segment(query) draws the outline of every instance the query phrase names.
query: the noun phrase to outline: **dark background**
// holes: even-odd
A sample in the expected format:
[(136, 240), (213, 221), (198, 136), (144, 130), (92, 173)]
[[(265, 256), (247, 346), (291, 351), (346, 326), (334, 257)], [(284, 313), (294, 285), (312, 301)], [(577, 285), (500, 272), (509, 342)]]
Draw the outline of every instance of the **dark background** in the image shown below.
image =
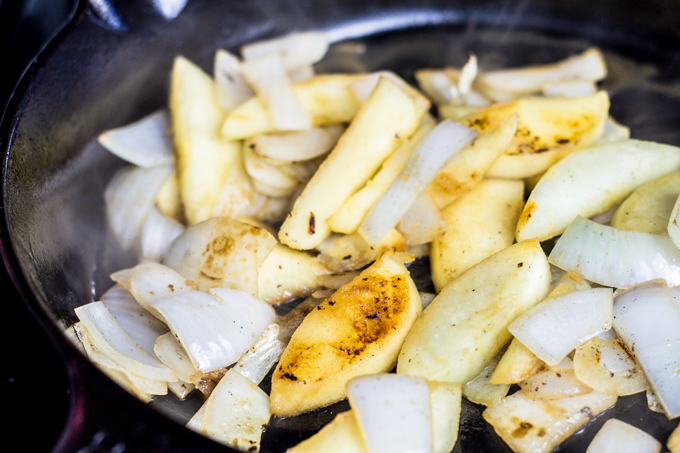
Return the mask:
[[(2, 429), (6, 434), (5, 441), (16, 440), (23, 451), (31, 452), (50, 451), (55, 444), (66, 422), (69, 406), (69, 387), (67, 369), (63, 358), (15, 289), (3, 263), (0, 267), (0, 293), (3, 307), (2, 318), (4, 322), (0, 329), (2, 390), (7, 423)], [(74, 4), (74, 0), (0, 0), (0, 111), (4, 111), (7, 102), (23, 71), (42, 46), (67, 18)]]

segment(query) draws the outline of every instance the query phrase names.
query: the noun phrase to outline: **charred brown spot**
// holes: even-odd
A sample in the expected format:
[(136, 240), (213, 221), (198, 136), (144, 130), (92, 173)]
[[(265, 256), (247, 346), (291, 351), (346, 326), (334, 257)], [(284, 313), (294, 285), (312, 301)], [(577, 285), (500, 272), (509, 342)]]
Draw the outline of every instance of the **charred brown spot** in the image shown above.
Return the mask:
[(309, 221), (308, 226), (308, 234), (313, 235), (315, 232), (315, 217), (314, 213), (310, 213)]
[(281, 375), (282, 378), (294, 381), (297, 381), (298, 379), (295, 375), (287, 372), (286, 372)]
[(523, 267), (523, 262), (519, 262), (517, 265), (518, 269), (519, 268)]
[(565, 145), (569, 143), (570, 141), (569, 139), (565, 138), (559, 138), (561, 139), (557, 139), (556, 142), (557, 143), (561, 145)]
[(511, 436), (515, 438), (524, 438), (533, 427), (533, 425), (532, 424), (528, 422), (522, 421), (515, 430), (512, 431)]

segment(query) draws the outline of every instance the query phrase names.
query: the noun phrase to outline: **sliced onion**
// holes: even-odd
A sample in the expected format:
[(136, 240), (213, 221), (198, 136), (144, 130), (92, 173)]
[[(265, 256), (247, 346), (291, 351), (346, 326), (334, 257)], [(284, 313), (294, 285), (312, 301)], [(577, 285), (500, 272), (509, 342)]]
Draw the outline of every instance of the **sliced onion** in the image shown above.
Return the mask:
[(315, 76), (315, 71), (313, 65), (308, 64), (306, 65), (298, 66), (287, 71), (288, 78), (292, 83), (296, 83), (303, 82), (309, 80)]
[(586, 279), (604, 286), (624, 289), (652, 279), (663, 278), (670, 285), (680, 285), (680, 252), (667, 235), (660, 235), (621, 230), (599, 224), (579, 216), (575, 219), (558, 240), (549, 256), (550, 263), (568, 271), (577, 273)]
[(197, 289), (205, 291), (217, 287), (241, 289), (253, 295), (258, 295), (258, 268), (276, 245), (277, 241), (266, 229), (257, 227), (225, 217), (215, 217), (189, 227), (174, 241), (167, 253), (164, 264), (175, 270), (184, 277), (196, 283)]
[(435, 240), (444, 234), (447, 229), (447, 223), (439, 209), (430, 196), (423, 192), (418, 197), (416, 200), (406, 212), (398, 223), (397, 228), (402, 234), (406, 240), (410, 245), (417, 245), (429, 243)]
[(127, 250), (131, 248), (140, 235), (144, 220), (155, 201), (156, 195), (161, 186), (173, 171), (171, 166), (165, 166), (146, 168), (131, 166), (127, 166), (116, 172), (108, 184), (104, 194), (108, 223), (114, 235), (123, 249)]
[(223, 49), (218, 49), (215, 54), (214, 65), (214, 76), (217, 100), (220, 106), (226, 111), (230, 111), (247, 100), (254, 96), (254, 92), (244, 77), (242, 72), (240, 59), (231, 53)]
[(290, 69), (313, 64), (317, 62), (323, 58), (327, 51), (329, 46), (329, 40), (327, 34), (320, 32), (300, 32), (269, 40), (259, 41), (247, 44), (241, 47), (241, 53), (245, 60), (252, 60), (267, 56), (274, 54), (280, 56), (285, 68)]
[(241, 291), (224, 289), (212, 289), (210, 294), (197, 291), (192, 291), (158, 300), (154, 303), (154, 307), (162, 315), (171, 331), (184, 347), (196, 368), (204, 373), (232, 364), (253, 345), (269, 323), (273, 322), (275, 317), (273, 309), (267, 304)]
[(160, 261), (163, 259), (172, 242), (185, 230), (185, 227), (180, 223), (167, 217), (155, 205), (150, 208), (143, 225), (141, 233), (141, 248), (142, 258), (147, 260)]
[(610, 116), (606, 122), (602, 137), (598, 140), (597, 144), (609, 143), (629, 139), (630, 137), (630, 128), (621, 124), (614, 119)]
[[(519, 383), (519, 385), (523, 392), (528, 398), (538, 400), (553, 400), (567, 398), (590, 393), (593, 389), (580, 381), (575, 374), (573, 367), (570, 369), (563, 369), (557, 370), (547, 367), (540, 370), (525, 380)], [(570, 366), (572, 361), (569, 361)]]
[(257, 183), (283, 191), (284, 195), (279, 195), (265, 192), (265, 195), (282, 197), (290, 195), (299, 183), (296, 179), (292, 178), (285, 173), (278, 167), (270, 164), (253, 151), (253, 147), (245, 146), (243, 152), (244, 162), (247, 174), (254, 180), (254, 188), (258, 189)]
[(177, 396), (180, 400), (184, 400), (195, 388), (195, 385), (191, 383), (179, 380), (175, 382), (169, 382), (167, 386), (168, 390)]
[(76, 308), (75, 311), (83, 327), (87, 329), (89, 335), (95, 347), (116, 363), (133, 374), (150, 380), (165, 381), (175, 381), (177, 377), (175, 372), (153, 357), (147, 354), (140, 348), (133, 341), (118, 324), (102, 302), (93, 302)]
[(425, 452), (432, 451), (432, 426), (429, 387), (426, 379), (417, 377), (393, 374), (383, 374), (357, 377), (349, 381), (347, 385), (348, 398), (355, 415), (367, 447), (371, 453), (416, 452)]
[(254, 146), (254, 151), (259, 155), (276, 159), (291, 161), (302, 161), (312, 159), (323, 155), (329, 152), (337, 142), (341, 134), (344, 130), (343, 126), (335, 125), (326, 127), (312, 128), (308, 130), (295, 132), (288, 132), (260, 135), (253, 137), (251, 142)]
[(173, 164), (173, 148), (172, 139), (169, 133), (169, 116), (167, 110), (160, 110), (129, 125), (107, 131), (98, 136), (98, 142), (109, 151), (120, 158), (132, 164), (146, 168)]
[(462, 386), (462, 394), (471, 402), (489, 407), (497, 406), (507, 394), (510, 388), (510, 384), (491, 384), (490, 379), (496, 368), (503, 354), (499, 353), (488, 363), (480, 374)]
[(166, 334), (159, 336), (154, 347), (154, 353), (165, 365), (177, 372), (178, 379), (184, 383), (188, 383), (192, 381), (192, 376), (198, 371), (193, 365), (186, 351), (171, 332), (166, 333)]
[(137, 302), (132, 294), (121, 285), (116, 284), (102, 295), (100, 300), (105, 306), (120, 326), (141, 349), (151, 356), (155, 356), (154, 347), (158, 337), (164, 334), (168, 331), (167, 327)]
[(642, 368), (652, 388), (657, 395), (666, 413), (671, 419), (680, 416), (680, 308), (663, 280), (654, 280), (635, 286), (617, 297), (614, 303), (614, 328), (627, 347), (631, 351)]
[(453, 449), (458, 436), (461, 408), (461, 402), (462, 392), (460, 383), (448, 382), (429, 381), (430, 400), (432, 424), (433, 453), (450, 453)]
[(211, 439), (241, 451), (259, 451), (262, 432), (270, 417), (270, 403), (269, 396), (255, 384), (234, 370), (230, 370), (219, 382), (208, 399), (203, 417), (203, 433)]
[(162, 318), (154, 307), (155, 302), (167, 297), (188, 292), (194, 289), (192, 283), (188, 281), (181, 275), (172, 269), (159, 263), (150, 262), (139, 264), (131, 269), (118, 272), (111, 275), (112, 280), (119, 284), (129, 291), (139, 304), (155, 316), (162, 320)]
[(434, 103), (439, 105), (448, 104), (452, 98), (452, 93), (451, 88), (454, 87), (454, 83), (449, 76), (446, 70), (442, 69), (423, 69), (415, 71), (415, 78), (419, 87)]
[(552, 451), (563, 441), (586, 425), (589, 421), (615, 404), (617, 397), (608, 395), (594, 391), (583, 395), (555, 400), (533, 400), (527, 397), (521, 390), (503, 399), (502, 403), (495, 407), (486, 409), (482, 414), (484, 418), (514, 452), (548, 453)]
[(395, 179), (387, 190), (375, 204), (366, 216), (358, 231), (371, 244), (377, 244), (383, 239), (390, 229), (394, 228), (405, 213), (432, 180), (441, 167), (455, 154), (474, 140), (477, 135), (473, 130), (448, 120), (444, 120), (437, 125), (415, 148), (403, 168), (400, 175)]
[(612, 290), (608, 288), (596, 288), (569, 292), (558, 296), (549, 298), (525, 312), (509, 325), (508, 329), (513, 335), (542, 360), (551, 365), (555, 365), (566, 357), (568, 353), (581, 344), (602, 332), (612, 328)]
[(419, 292), (422, 301), (423, 307), (423, 309), (427, 307), (434, 299), (437, 295), (435, 293), (427, 292)]
[(242, 68), (244, 75), (261, 100), (266, 106), (271, 120), (276, 130), (303, 130), (311, 128), (312, 124), (309, 116), (294, 93), (291, 83), (287, 75), (281, 59), (278, 55), (271, 55), (244, 62)]
[(286, 346), (278, 339), (279, 331), (279, 325), (275, 323), (271, 323), (265, 329), (255, 344), (243, 355), (239, 359), (233, 368), (235, 370), (258, 386), (279, 359)]
[(638, 428), (617, 419), (608, 419), (595, 436), (587, 448), (586, 453), (660, 453), (662, 445), (655, 438)]
[(595, 82), (603, 79), (607, 73), (606, 63), (601, 52), (596, 48), (591, 48), (582, 53), (550, 65), (540, 65), (522, 68), (484, 72), (479, 75), (477, 79), (480, 85), (487, 89), (502, 92), (507, 92), (517, 95), (539, 92), (543, 83), (552, 81), (576, 79), (589, 80)]
[(476, 56), (473, 53), (469, 58), (465, 65), (461, 69), (460, 74), (458, 80), (457, 88), (459, 96), (463, 97), (471, 92), (473, 83), (478, 73), (478, 65)]
[(595, 338), (576, 349), (574, 356), (574, 373), (581, 382), (598, 391), (612, 395), (619, 396), (630, 395), (644, 391), (649, 387), (642, 369), (633, 358), (619, 339), (605, 340)]
[(541, 88), (544, 96), (551, 97), (561, 96), (566, 97), (576, 97), (587, 96), (593, 94), (597, 91), (597, 86), (593, 81), (587, 80), (582, 80), (574, 79), (576, 80), (555, 81), (551, 81), (543, 83)]

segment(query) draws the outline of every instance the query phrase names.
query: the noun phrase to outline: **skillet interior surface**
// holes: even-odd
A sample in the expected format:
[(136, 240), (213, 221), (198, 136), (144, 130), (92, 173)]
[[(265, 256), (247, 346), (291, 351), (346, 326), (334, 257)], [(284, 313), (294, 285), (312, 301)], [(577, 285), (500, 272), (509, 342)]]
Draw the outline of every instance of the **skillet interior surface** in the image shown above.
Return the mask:
[[(200, 403), (198, 397), (180, 405), (171, 397), (159, 398), (150, 405), (171, 419), (158, 425), (124, 422), (124, 413), (107, 407), (107, 417), (96, 416), (109, 398), (145, 415), (153, 412), (98, 374), (60, 332), (75, 321), (73, 307), (95, 300), (110, 286), (109, 273), (134, 264), (133, 257), (122, 252), (107, 231), (102, 193), (110, 177), (122, 164), (93, 141), (101, 131), (131, 122), (166, 104), (169, 72), (174, 55), (183, 54), (211, 72), (213, 52), (220, 47), (236, 51), (241, 43), (306, 29), (327, 30), (336, 42), (325, 60), (317, 66), (318, 72), (351, 72), (391, 69), (411, 81), (414, 69), (425, 67), (462, 66), (471, 52), (479, 56), (482, 69), (552, 62), (596, 44), (604, 50), (610, 73), (602, 88), (610, 91), (613, 117), (631, 128), (632, 137), (680, 145), (680, 26), (668, 19), (676, 7), (672, 1), (632, 2), (498, 2), (388, 2), (380, 1), (310, 2), (214, 2), (195, 0), (174, 19), (164, 17), (150, 2), (91, 2), (99, 8), (84, 6), (34, 63), (13, 98), (3, 120), (5, 230), (2, 237), (6, 258), (27, 301), (64, 351), (72, 369), (74, 409), (60, 448), (69, 452), (102, 430), (115, 433), (117, 441), (146, 450), (163, 446), (166, 451), (181, 450), (192, 444), (196, 450), (222, 449), (186, 430), (172, 431), (175, 422), (184, 423)], [(560, 447), (558, 451), (583, 451), (606, 418), (614, 416), (639, 426), (664, 443), (674, 425), (661, 415), (647, 411), (643, 394), (619, 399), (618, 405)], [(264, 434), (262, 451), (278, 452), (306, 437), (348, 405), (341, 403), (324, 410), (287, 420), (274, 420)], [(465, 402), (457, 451), (510, 451), (481, 419), (481, 407)], [(156, 429), (169, 429), (146, 440), (139, 439)], [(102, 383), (106, 390), (94, 390), (88, 382)], [(90, 425), (74, 419), (91, 414)]]

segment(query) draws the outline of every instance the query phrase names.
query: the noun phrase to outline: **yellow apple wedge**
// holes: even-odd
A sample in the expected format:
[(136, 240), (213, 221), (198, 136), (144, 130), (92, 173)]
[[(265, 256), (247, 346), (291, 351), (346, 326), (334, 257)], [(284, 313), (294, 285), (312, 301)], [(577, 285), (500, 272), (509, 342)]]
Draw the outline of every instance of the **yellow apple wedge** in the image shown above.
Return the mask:
[(302, 323), (294, 333), (273, 374), (271, 391), (272, 413), (280, 417), (292, 416), (332, 404), (346, 398), (346, 384), (351, 378), (362, 375), (387, 372), (393, 368), (405, 337), (422, 308), (420, 296), (407, 270), (402, 263), (404, 255), (388, 251), (349, 283), (342, 287), (305, 317)]
[(551, 279), (547, 258), (537, 240), (527, 240), (513, 245), (492, 255), (466, 271), (453, 280), (439, 293), (414, 324), (405, 341), (398, 360), (397, 372), (420, 376), (433, 380), (466, 383), (479, 374), (490, 361), (512, 337), (507, 327), (519, 315), (545, 298), (548, 293)]

